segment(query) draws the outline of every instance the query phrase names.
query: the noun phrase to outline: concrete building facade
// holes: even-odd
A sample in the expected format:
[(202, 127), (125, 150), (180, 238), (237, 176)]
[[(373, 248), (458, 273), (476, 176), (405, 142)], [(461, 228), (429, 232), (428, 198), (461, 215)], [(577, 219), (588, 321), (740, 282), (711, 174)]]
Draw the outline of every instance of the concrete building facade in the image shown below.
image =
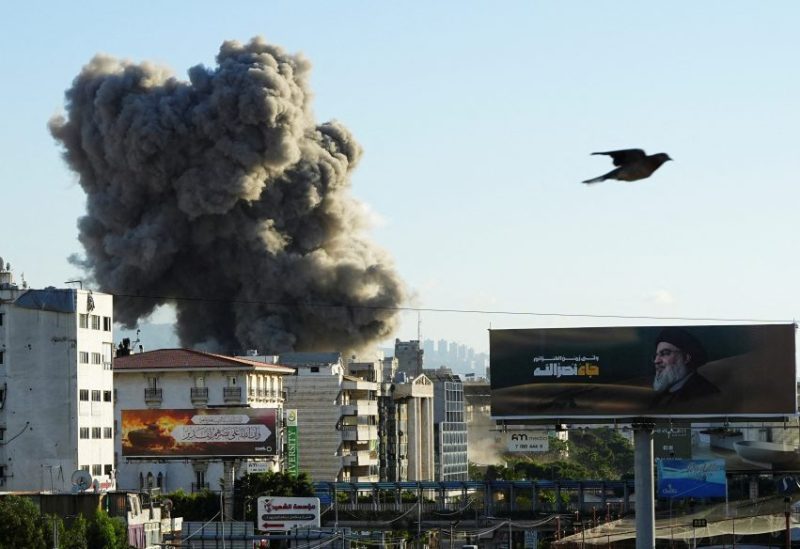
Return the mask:
[(280, 363), (294, 369), (296, 374), (285, 380), (286, 408), (297, 409), (299, 455), (300, 471), (305, 472), (315, 481), (374, 482), (379, 481), (378, 436), (378, 393), (382, 376), (382, 364), (381, 360), (347, 363), (338, 352), (320, 353), (298, 353), (280, 354)]
[(425, 374), (433, 381), (434, 393), (433, 403), (434, 407), (435, 465), (435, 481), (455, 481), (468, 480), (468, 433), (464, 413), (464, 396), (463, 385), (459, 377), (455, 375), (447, 368), (441, 368), (436, 370), (426, 370)]
[(80, 289), (29, 289), (15, 285), (9, 270), (0, 265), (0, 443), (0, 488), (4, 491), (68, 491), (73, 488), (72, 473), (78, 470), (88, 471), (96, 489), (114, 489), (115, 465), (113, 435), (113, 380), (111, 368), (113, 341), (113, 299), (111, 295)]

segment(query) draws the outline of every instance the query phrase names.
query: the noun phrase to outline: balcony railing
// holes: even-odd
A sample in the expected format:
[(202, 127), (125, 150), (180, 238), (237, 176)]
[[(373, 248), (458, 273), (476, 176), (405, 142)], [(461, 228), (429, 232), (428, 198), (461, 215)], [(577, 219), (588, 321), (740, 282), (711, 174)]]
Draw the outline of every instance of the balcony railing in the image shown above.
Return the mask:
[(190, 390), (190, 397), (192, 401), (208, 401), (208, 387), (191, 387)]
[(242, 397), (242, 391), (241, 387), (223, 387), (223, 400), (226, 402), (240, 402)]
[(162, 388), (144, 388), (144, 398), (146, 402), (161, 402), (163, 398), (162, 393)]

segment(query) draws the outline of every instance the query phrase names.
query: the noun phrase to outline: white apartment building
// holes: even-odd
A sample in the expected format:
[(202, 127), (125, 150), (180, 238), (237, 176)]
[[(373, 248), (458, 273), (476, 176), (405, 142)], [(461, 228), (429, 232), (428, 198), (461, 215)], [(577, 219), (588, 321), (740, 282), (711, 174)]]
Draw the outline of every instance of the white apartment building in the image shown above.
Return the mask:
[(378, 430), (378, 394), (381, 376), (381, 361), (352, 363), (352, 372), (338, 352), (320, 353), (299, 353), (281, 353), (279, 362), (294, 369), (296, 375), (285, 378), (286, 408), (297, 409), (300, 471), (307, 473), (315, 481), (374, 482), (379, 481)]
[(211, 454), (199, 454), (194, 456), (174, 455), (168, 447), (152, 451), (152, 459), (126, 457), (123, 447), (127, 433), (121, 433), (114, 439), (118, 458), (118, 485), (120, 489), (142, 489), (159, 488), (166, 493), (181, 489), (187, 492), (209, 489), (215, 491), (223, 489), (219, 481), (224, 478), (239, 477), (256, 466), (262, 471), (280, 472), (283, 440), (281, 434), (284, 397), (284, 376), (293, 374), (295, 370), (275, 364), (271, 356), (269, 361), (219, 355), (186, 349), (161, 349), (115, 357), (113, 370), (116, 396), (114, 411), (116, 422), (122, 431), (124, 411), (131, 417), (151, 417), (151, 425), (143, 425), (139, 437), (147, 438), (150, 428), (156, 437), (160, 425), (168, 425), (172, 418), (182, 412), (203, 415), (223, 414), (230, 409), (230, 418), (241, 408), (271, 408), (275, 410), (276, 422), (274, 426), (276, 439), (275, 452), (268, 456), (234, 458)]
[(9, 270), (0, 265), (0, 489), (7, 491), (69, 491), (73, 488), (71, 478), (73, 472), (80, 469), (90, 471), (95, 489), (114, 489), (113, 401), (113, 380), (111, 368), (113, 341), (113, 299), (111, 295), (80, 289), (58, 289), (50, 287), (38, 291), (15, 285)]

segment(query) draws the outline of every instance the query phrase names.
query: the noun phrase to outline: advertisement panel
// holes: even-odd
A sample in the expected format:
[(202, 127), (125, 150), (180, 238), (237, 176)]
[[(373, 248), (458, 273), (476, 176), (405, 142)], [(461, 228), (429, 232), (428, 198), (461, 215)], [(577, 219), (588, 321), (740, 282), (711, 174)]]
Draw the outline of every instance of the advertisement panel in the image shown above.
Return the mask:
[(143, 457), (174, 458), (190, 456), (210, 456), (221, 457), (228, 456), (259, 457), (276, 455), (276, 410), (268, 408), (227, 408), (223, 409), (141, 409), (121, 411), (122, 456), (127, 457)]
[(662, 459), (658, 463), (658, 497), (674, 499), (681, 498), (725, 497), (727, 492), (725, 459), (702, 460)]
[(286, 468), (287, 473), (293, 476), (297, 476), (299, 471), (298, 427), (297, 414), (297, 409), (289, 409), (285, 411), (286, 417), (286, 435), (287, 445)]
[(549, 452), (549, 437), (547, 431), (528, 431), (526, 432), (507, 432), (507, 450), (510, 452)]
[(796, 412), (795, 379), (795, 326), (790, 324), (778, 325), (672, 326), (498, 330), (490, 331), (491, 410), (493, 419), (595, 418), (744, 416), (783, 417)]
[(653, 434), (654, 458), (672, 458), (691, 459), (692, 455), (692, 438), (691, 429), (689, 424), (676, 424), (669, 427), (658, 427), (654, 429)]
[(257, 503), (258, 516), (257, 521), (257, 528), (262, 531), (285, 531), (295, 528), (320, 527), (320, 499), (313, 497), (278, 497), (269, 496), (258, 498)]

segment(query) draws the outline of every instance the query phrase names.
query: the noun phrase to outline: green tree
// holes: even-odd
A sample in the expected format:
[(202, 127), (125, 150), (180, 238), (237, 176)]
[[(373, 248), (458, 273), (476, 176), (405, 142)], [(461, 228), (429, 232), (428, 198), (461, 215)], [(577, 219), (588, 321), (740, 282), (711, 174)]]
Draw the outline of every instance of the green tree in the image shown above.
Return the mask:
[(73, 524), (69, 528), (65, 530), (60, 538), (59, 547), (62, 549), (89, 549), (87, 538), (88, 526), (88, 521), (80, 514), (72, 523)]
[(112, 518), (103, 510), (99, 510), (88, 524), (88, 528), (86, 533), (87, 545), (94, 549), (126, 549), (130, 546), (127, 541), (127, 530), (124, 521), (116, 517)]
[(220, 499), (218, 494), (205, 490), (195, 493), (189, 494), (180, 489), (175, 492), (165, 495), (165, 497), (171, 500), (173, 504), (172, 516), (181, 517), (186, 521), (204, 521), (211, 520), (220, 510)]
[(238, 516), (244, 516), (246, 521), (256, 521), (256, 501), (258, 497), (266, 495), (290, 497), (309, 497), (314, 495), (313, 485), (305, 472), (296, 476), (283, 472), (265, 472), (267, 473), (246, 474), (240, 479), (236, 480), (234, 484), (234, 505)]
[(37, 507), (27, 498), (11, 495), (0, 498), (0, 549), (17, 549), (21, 548), (32, 549), (46, 549), (46, 544), (44, 533), (44, 521)]

